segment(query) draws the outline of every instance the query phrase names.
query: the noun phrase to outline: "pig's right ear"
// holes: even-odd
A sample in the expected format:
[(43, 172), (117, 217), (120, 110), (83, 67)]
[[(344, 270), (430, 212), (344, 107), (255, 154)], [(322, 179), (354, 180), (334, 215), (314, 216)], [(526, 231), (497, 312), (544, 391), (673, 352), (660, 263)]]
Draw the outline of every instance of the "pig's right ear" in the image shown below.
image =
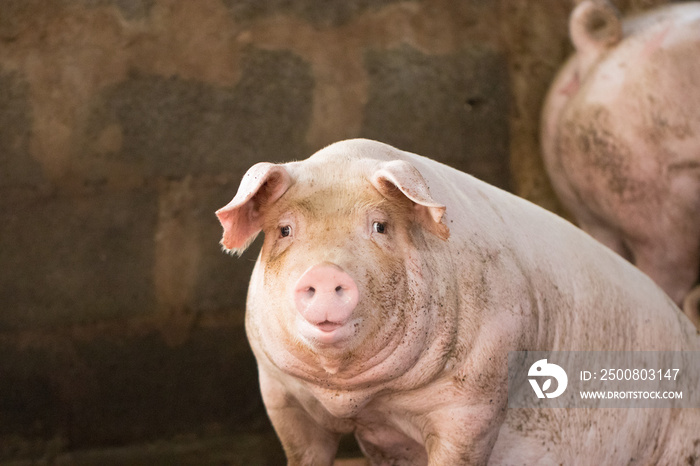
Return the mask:
[(431, 197), (427, 183), (418, 170), (411, 164), (402, 160), (394, 160), (382, 164), (381, 168), (375, 172), (370, 181), (384, 196), (389, 197), (398, 191), (413, 203), (419, 221), (428, 230), (443, 240), (447, 240), (450, 235), (449, 229), (442, 221), (446, 207), (436, 201)]
[(262, 216), (260, 212), (261, 205), (269, 204), (280, 198), (292, 184), (290, 175), (283, 166), (270, 163), (264, 162), (255, 165), (247, 171), (242, 180), (236, 195), (229, 204), (215, 212), (224, 230), (221, 243), (226, 251), (240, 255), (251, 244), (262, 228)]

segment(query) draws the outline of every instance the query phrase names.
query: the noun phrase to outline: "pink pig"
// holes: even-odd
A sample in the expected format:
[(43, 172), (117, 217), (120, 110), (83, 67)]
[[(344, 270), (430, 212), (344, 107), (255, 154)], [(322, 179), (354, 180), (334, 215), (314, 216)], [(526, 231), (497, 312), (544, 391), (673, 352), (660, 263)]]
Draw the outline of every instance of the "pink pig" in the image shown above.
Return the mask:
[(282, 164), (258, 163), (247, 172), (234, 199), (217, 213), (224, 228), (222, 243), (228, 251), (241, 252), (262, 231), (266, 236), (248, 288), (246, 331), (257, 361), (263, 401), (291, 465), (332, 465), (340, 436), (352, 432), (372, 465), (582, 464), (626, 464), (634, 457), (642, 464), (675, 464), (700, 453), (699, 409), (555, 409), (543, 414), (537, 410), (507, 409), (508, 352), (520, 350), (700, 350), (700, 339), (690, 321), (647, 276), (573, 225), (531, 203), (432, 160), (369, 140), (350, 140), (331, 145), (304, 161)]
[(583, 229), (633, 263), (650, 276), (680, 305), (685, 301), (686, 314), (700, 327), (699, 290), (689, 293), (698, 280), (700, 269), (700, 3), (686, 3), (666, 6), (622, 22), (608, 2), (587, 0), (578, 5), (570, 18), (570, 35), (577, 51), (559, 73), (549, 92), (543, 112), (542, 143), (545, 164), (557, 194)]

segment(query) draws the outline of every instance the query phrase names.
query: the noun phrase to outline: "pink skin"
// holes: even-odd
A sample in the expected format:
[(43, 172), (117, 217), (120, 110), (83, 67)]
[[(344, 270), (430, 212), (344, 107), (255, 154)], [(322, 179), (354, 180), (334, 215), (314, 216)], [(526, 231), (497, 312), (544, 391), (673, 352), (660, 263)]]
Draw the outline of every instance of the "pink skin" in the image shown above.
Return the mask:
[(700, 326), (700, 311), (697, 300), (686, 298), (700, 278), (700, 116), (696, 110), (700, 104), (700, 2), (668, 5), (622, 22), (613, 7), (603, 0), (585, 0), (578, 5), (570, 18), (570, 32), (576, 51), (561, 70), (551, 87), (543, 109), (542, 146), (545, 165), (557, 194), (581, 228), (631, 262), (648, 275)]
[(258, 364), (261, 391), (267, 412), (285, 450), (290, 465), (332, 465), (341, 434), (353, 433), (371, 465), (579, 464), (584, 457), (588, 464), (627, 464), (632, 457), (642, 464), (678, 464), (700, 452), (697, 429), (700, 413), (694, 409), (574, 410), (507, 410), (507, 352), (522, 350), (700, 350), (700, 340), (691, 324), (650, 279), (577, 228), (541, 208), (434, 161), (374, 141), (352, 140), (335, 144), (298, 163), (254, 165), (245, 176), (233, 201), (216, 213), (224, 229), (222, 243), (227, 250), (240, 253), (260, 231), (266, 236), (251, 278), (246, 306), (246, 332)]
[(299, 333), (304, 338), (324, 344), (331, 344), (340, 342), (354, 334), (352, 314), (358, 303), (359, 297), (358, 289), (353, 279), (338, 266), (330, 263), (323, 263), (311, 267), (301, 276), (294, 287), (293, 298), (296, 308), (302, 318), (298, 324)]

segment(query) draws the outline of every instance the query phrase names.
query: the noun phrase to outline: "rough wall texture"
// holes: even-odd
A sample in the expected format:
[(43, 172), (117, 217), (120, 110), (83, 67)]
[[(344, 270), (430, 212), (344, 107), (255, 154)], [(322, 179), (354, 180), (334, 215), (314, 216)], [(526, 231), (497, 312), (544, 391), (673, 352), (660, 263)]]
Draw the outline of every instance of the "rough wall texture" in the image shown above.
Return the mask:
[[(230, 200), (244, 171), (257, 161), (282, 161), (305, 157), (328, 143), (351, 137), (371, 137), (438, 159), (559, 212), (542, 169), (537, 141), (539, 113), (546, 88), (571, 48), (565, 33), (572, 0), (331, 0), (326, 2), (273, 0), (3, 0), (0, 4), (0, 402), (0, 461), (15, 458), (55, 458), (60, 452), (192, 436), (203, 437), (267, 429), (258, 391), (255, 365), (245, 340), (242, 323), (246, 287), (255, 252), (236, 260), (221, 254), (218, 244), (221, 230), (212, 212)], [(616, 3), (624, 12), (648, 8), (664, 0), (621, 0)]]

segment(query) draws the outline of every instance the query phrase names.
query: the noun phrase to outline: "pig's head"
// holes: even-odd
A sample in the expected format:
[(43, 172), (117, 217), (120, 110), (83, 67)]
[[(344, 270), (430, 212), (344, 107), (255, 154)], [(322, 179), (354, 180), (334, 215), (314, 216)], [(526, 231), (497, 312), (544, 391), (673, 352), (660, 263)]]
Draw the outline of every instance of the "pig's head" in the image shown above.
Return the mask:
[[(367, 141), (350, 141), (330, 146), (305, 161), (278, 165), (260, 162), (247, 172), (234, 199), (216, 213), (224, 229), (222, 244), (226, 250), (241, 253), (260, 232), (264, 232), (264, 242), (250, 284), (247, 306), (247, 330), (250, 341), (259, 358), (262, 353), (279, 368), (304, 379), (327, 383), (329, 378), (351, 385), (396, 378), (412, 367), (423, 353), (447, 344), (455, 330), (446, 330), (435, 323), (456, 307), (446, 302), (445, 290), (448, 280), (434, 276), (433, 271), (444, 267), (450, 256), (443, 252), (450, 233), (443, 221), (445, 207), (431, 197), (427, 184), (417, 169), (407, 161), (392, 158), (389, 146)], [(384, 154), (380, 159), (357, 156), (369, 148)]]

